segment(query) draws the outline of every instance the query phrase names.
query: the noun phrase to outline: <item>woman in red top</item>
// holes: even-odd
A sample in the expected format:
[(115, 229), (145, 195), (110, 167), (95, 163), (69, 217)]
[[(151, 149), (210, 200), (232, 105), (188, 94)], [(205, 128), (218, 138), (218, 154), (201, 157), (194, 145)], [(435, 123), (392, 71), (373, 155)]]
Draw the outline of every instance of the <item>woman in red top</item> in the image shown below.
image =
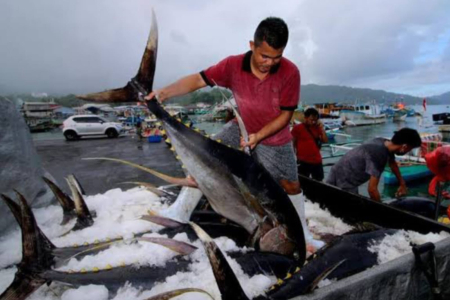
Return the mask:
[(298, 173), (308, 177), (311, 177), (316, 180), (322, 181), (324, 177), (321, 154), (320, 152), (321, 144), (328, 142), (328, 139), (323, 124), (319, 119), (319, 114), (317, 110), (313, 108), (308, 108), (304, 114), (304, 122), (298, 125), (294, 126), (291, 133), (293, 137), (293, 141), (296, 152), (298, 164)]

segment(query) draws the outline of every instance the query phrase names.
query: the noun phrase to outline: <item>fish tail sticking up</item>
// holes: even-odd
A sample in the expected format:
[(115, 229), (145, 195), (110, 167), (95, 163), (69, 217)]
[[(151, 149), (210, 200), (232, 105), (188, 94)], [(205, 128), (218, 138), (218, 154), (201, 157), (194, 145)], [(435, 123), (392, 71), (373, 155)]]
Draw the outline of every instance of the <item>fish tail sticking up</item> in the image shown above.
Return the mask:
[[(48, 282), (39, 275), (53, 265), (53, 255), (46, 247), (46, 242), (42, 240), (42, 237), (31, 209), (23, 196), (19, 194), (21, 222), (19, 222), (22, 232), (22, 260), (18, 266), (18, 270), (12, 283), (0, 296), (0, 300), (21, 300), (25, 299), (42, 285)], [(7, 204), (12, 204), (7, 200), (3, 197)], [(10, 208), (18, 204), (9, 205)]]
[(72, 192), (72, 194), (75, 204), (75, 208), (77, 216), (77, 221), (73, 229), (74, 231), (83, 229), (92, 226), (94, 222), (93, 218), (78, 187), (77, 181), (73, 175), (69, 175), (66, 180)]
[(86, 193), (80, 182), (77, 177), (73, 174), (70, 174), (72, 175), (68, 175), (73, 178), (72, 180), (73, 182), (76, 186), (81, 195), (86, 195)]
[(138, 72), (134, 78), (124, 87), (107, 91), (83, 95), (77, 95), (77, 98), (84, 100), (103, 102), (136, 102), (136, 95), (142, 101), (145, 95), (141, 92), (136, 90), (134, 83), (136, 81), (140, 82), (148, 92), (152, 90), (156, 65), (158, 38), (158, 31), (155, 13), (152, 11), (152, 21), (150, 33), (147, 42)]
[(63, 210), (63, 219), (60, 225), (64, 225), (66, 224), (71, 220), (76, 217), (75, 209), (75, 205), (72, 199), (66, 194), (53, 182), (47, 178), (43, 177), (42, 178), (52, 191), (56, 198), (58, 202), (61, 206)]
[[(4, 201), (7, 205), (14, 216), (21, 229), (22, 227), (22, 214), (20, 205), (19, 205), (10, 198), (7, 196), (3, 194), (1, 194), (1, 196)], [(38, 227), (38, 232), (39, 238), (43, 243), (43, 247), (45, 248), (45, 252), (50, 252), (54, 249), (56, 249), (56, 247), (40, 229)], [(16, 191), (16, 193), (19, 199), (24, 198), (20, 193)]]
[(190, 224), (202, 243), (204, 247), (212, 268), (218, 286), (223, 300), (249, 300), (249, 299), (243, 290), (238, 280), (231, 267), (228, 263), (224, 255), (209, 235), (200, 227), (194, 223), (191, 222)]

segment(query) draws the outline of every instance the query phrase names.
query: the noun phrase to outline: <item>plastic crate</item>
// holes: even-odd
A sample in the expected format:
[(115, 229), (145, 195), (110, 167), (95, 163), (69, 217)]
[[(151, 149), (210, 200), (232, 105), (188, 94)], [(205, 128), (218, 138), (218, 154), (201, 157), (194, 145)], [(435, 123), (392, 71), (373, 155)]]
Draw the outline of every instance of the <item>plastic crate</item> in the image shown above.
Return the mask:
[(162, 141), (162, 137), (159, 135), (151, 135), (153, 136), (148, 136), (148, 142), (151, 143), (158, 143)]

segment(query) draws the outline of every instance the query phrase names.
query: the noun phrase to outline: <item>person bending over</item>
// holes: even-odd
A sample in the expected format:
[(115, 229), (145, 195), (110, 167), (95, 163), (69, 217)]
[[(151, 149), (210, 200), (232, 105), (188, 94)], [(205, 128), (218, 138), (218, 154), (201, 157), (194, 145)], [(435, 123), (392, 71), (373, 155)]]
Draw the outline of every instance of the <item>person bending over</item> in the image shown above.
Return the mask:
[(402, 196), (407, 194), (407, 188), (405, 182), (401, 175), (399, 168), (395, 160), (395, 155), (404, 155), (413, 149), (421, 146), (421, 140), (420, 136), (416, 130), (408, 128), (403, 128), (395, 133), (391, 140), (380, 138), (373, 139), (347, 152), (332, 168), (326, 182), (349, 192), (358, 193), (358, 187), (369, 180), (368, 191), (371, 199), (380, 202), (381, 198), (378, 189), (378, 184), (382, 173), (386, 165), (389, 164), (390, 168), (397, 178), (400, 185), (395, 196)]

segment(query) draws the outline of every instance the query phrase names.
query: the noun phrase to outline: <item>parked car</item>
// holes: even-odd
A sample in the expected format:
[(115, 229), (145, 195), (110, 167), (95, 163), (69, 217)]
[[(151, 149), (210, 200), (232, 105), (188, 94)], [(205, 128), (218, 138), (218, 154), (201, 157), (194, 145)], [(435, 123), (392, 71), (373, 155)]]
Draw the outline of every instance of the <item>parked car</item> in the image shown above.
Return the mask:
[(109, 138), (115, 138), (119, 136), (123, 131), (123, 126), (119, 123), (111, 122), (99, 116), (93, 115), (76, 115), (70, 117), (63, 122), (63, 134), (67, 140), (74, 140), (78, 139), (82, 136), (88, 136), (105, 135)]

